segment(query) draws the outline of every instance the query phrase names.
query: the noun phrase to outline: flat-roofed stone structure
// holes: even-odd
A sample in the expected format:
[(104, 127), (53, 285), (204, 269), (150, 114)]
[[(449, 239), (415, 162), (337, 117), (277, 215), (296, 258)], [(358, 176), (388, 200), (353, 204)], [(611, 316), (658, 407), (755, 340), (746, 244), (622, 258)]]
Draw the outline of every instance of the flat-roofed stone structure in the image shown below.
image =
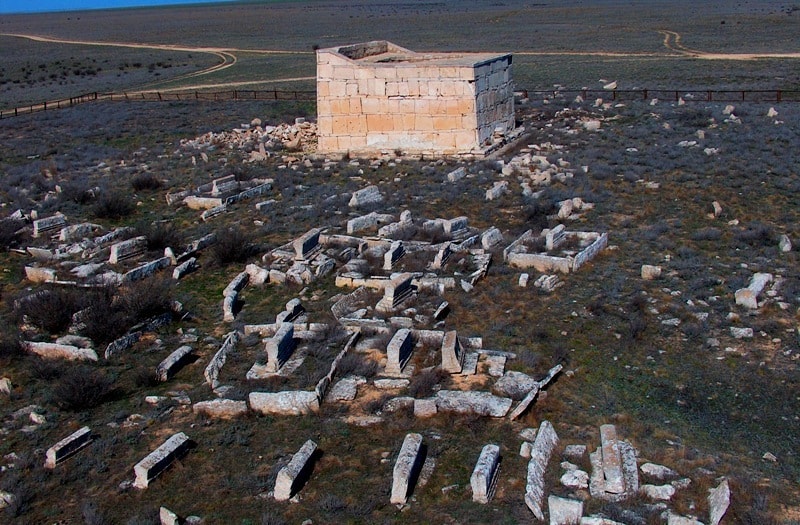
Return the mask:
[(443, 155), (484, 154), (491, 148), (497, 135), (508, 135), (515, 127), (511, 55), (486, 53), (417, 53), (385, 41), (374, 41), (317, 50), (318, 152), (325, 153), (373, 154), (385, 150), (401, 150), (406, 153)]

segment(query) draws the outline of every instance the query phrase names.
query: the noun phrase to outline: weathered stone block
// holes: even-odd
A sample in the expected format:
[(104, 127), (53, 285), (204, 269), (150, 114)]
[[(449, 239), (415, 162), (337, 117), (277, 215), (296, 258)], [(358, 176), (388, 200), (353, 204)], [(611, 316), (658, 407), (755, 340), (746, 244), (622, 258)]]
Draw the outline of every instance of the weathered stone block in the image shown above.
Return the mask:
[(494, 396), (488, 392), (474, 391), (441, 390), (436, 394), (437, 408), (441, 411), (447, 411), (465, 414), (472, 414), (493, 417), (504, 417), (508, 412), (512, 403), (511, 399)]
[(558, 437), (550, 421), (543, 421), (540, 426), (531, 451), (531, 458), (528, 464), (525, 499), (525, 503), (537, 519), (544, 521), (544, 514), (542, 508), (544, 493), (544, 476), (546, 468), (553, 450), (558, 443)]
[(266, 415), (304, 415), (319, 411), (319, 400), (315, 392), (303, 391), (284, 391), (282, 392), (269, 393), (263, 392), (251, 392), (248, 397), (250, 408), (254, 411)]
[(190, 357), (193, 350), (191, 346), (184, 345), (174, 351), (165, 359), (159, 364), (156, 370), (156, 375), (159, 381), (166, 381), (185, 365)]
[(413, 340), (409, 329), (402, 328), (395, 333), (387, 346), (387, 358), (386, 373), (393, 375), (400, 375), (411, 356), (413, 349)]
[(173, 435), (155, 450), (134, 466), (135, 479), (133, 486), (139, 489), (145, 489), (149, 487), (149, 482), (164, 471), (172, 462), (180, 457), (188, 450), (190, 443), (188, 436), (182, 432)]
[(480, 503), (487, 504), (492, 496), (496, 485), (498, 468), (500, 457), (500, 450), (497, 445), (489, 444), (483, 447), (483, 448), (471, 475), (470, 482), (473, 494), (473, 501)]
[(456, 331), (449, 331), (444, 334), (441, 348), (442, 362), (442, 370), (452, 374), (459, 374), (462, 370), (465, 353), (461, 347)]
[(390, 503), (399, 505), (405, 504), (410, 493), (413, 489), (424, 459), (420, 453), (422, 448), (422, 438), (421, 434), (411, 433), (406, 435), (399, 454), (393, 469), (393, 479), (390, 499)]
[(248, 409), (246, 401), (237, 401), (229, 399), (212, 399), (214, 400), (202, 401), (194, 404), (192, 407), (193, 412), (210, 418), (225, 419), (230, 419), (242, 416), (247, 413)]
[(312, 465), (312, 460), (318, 445), (313, 440), (308, 440), (292, 458), (288, 464), (279, 471), (276, 480), (274, 491), (274, 496), (277, 501), (285, 501), (291, 498), (297, 491), (303, 480), (304, 474), (306, 474)]
[(52, 469), (59, 463), (76, 453), (91, 441), (91, 432), (89, 427), (83, 427), (61, 440), (46, 451), (46, 455), (45, 468)]

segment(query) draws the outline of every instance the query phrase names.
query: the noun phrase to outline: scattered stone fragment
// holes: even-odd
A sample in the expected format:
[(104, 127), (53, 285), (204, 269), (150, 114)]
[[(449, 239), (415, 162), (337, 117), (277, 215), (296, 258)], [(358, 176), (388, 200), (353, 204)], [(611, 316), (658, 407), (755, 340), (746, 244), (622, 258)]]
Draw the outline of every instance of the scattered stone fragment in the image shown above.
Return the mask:
[(159, 518), (161, 525), (180, 525), (180, 519), (178, 515), (165, 507), (161, 506), (159, 510)]
[(779, 239), (779, 247), (780, 251), (786, 253), (791, 251), (793, 246), (790, 239), (786, 234), (782, 234)]
[(754, 336), (754, 332), (752, 328), (748, 327), (730, 327), (730, 332), (732, 336), (736, 339), (751, 338)]
[(349, 207), (358, 207), (383, 202), (384, 199), (377, 186), (372, 185), (354, 192), (349, 202)]
[(561, 484), (570, 489), (587, 489), (589, 484), (589, 474), (582, 470), (577, 469), (575, 470), (569, 470), (562, 475), (560, 479)]
[(749, 286), (735, 291), (735, 303), (749, 309), (757, 309), (758, 307), (757, 298), (767, 284), (773, 280), (773, 275), (768, 273), (755, 273), (751, 279)]
[(645, 484), (640, 487), (640, 492), (651, 500), (666, 501), (670, 500), (675, 493), (675, 488), (671, 485), (657, 485)]
[(332, 387), (327, 396), (328, 401), (352, 401), (356, 397), (359, 385), (366, 383), (366, 378), (359, 376), (349, 376), (340, 380)]
[(716, 487), (709, 490), (708, 500), (709, 510), (709, 525), (718, 525), (724, 516), (730, 504), (730, 497), (731, 497), (729, 484), (727, 479), (725, 479)]
[(652, 463), (644, 463), (639, 467), (643, 474), (661, 480), (678, 477), (678, 475), (675, 471), (667, 467)]
[(573, 444), (565, 446), (564, 451), (564, 456), (570, 458), (575, 459), (579, 459), (583, 458), (586, 453), (587, 447), (584, 445)]
[(503, 195), (508, 192), (508, 181), (499, 181), (494, 183), (493, 187), (487, 190), (486, 191), (485, 199), (489, 201), (498, 199)]
[(641, 275), (642, 279), (647, 280), (653, 280), (657, 279), (661, 276), (662, 270), (661, 266), (645, 265), (647, 264), (641, 266)]
[(538, 382), (530, 376), (522, 372), (514, 371), (506, 371), (504, 375), (491, 387), (496, 394), (515, 399), (520, 399), (534, 388), (538, 386)]

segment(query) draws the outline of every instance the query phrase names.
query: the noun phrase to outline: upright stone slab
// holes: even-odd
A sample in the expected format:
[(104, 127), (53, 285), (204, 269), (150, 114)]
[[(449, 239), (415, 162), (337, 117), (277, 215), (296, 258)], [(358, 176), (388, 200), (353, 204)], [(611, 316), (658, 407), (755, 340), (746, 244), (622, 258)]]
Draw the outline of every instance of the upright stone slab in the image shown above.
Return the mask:
[(116, 264), (122, 261), (144, 253), (147, 246), (147, 240), (145, 236), (140, 236), (111, 245), (110, 249), (109, 264)]
[(392, 375), (400, 375), (411, 356), (413, 349), (413, 341), (410, 330), (405, 328), (400, 328), (394, 335), (387, 346), (387, 358), (386, 373)]
[(387, 271), (391, 270), (394, 266), (405, 254), (405, 250), (402, 241), (393, 241), (388, 251), (384, 254), (384, 258), (383, 269)]
[(441, 348), (442, 360), (442, 369), (447, 372), (453, 374), (457, 374), (462, 372), (465, 353), (461, 347), (456, 331), (449, 331), (444, 334)]
[(46, 460), (44, 466), (49, 469), (55, 468), (57, 464), (63, 461), (76, 453), (91, 441), (91, 432), (89, 427), (83, 427), (61, 440), (46, 451)]
[(279, 471), (276, 480), (274, 491), (274, 496), (277, 501), (284, 501), (288, 500), (296, 493), (299, 488), (305, 473), (309, 470), (312, 465), (312, 458), (317, 448), (317, 444), (313, 440), (308, 440), (292, 458), (288, 464)]
[(725, 479), (715, 488), (709, 490), (708, 500), (709, 510), (709, 525), (718, 525), (724, 516), (730, 504), (730, 487), (727, 479)]
[(413, 274), (409, 273), (403, 273), (391, 280), (384, 288), (384, 296), (376, 306), (377, 311), (388, 312), (397, 307), (406, 299), (414, 294), (414, 287), (412, 284)]
[(281, 324), (273, 337), (266, 341), (265, 345), (265, 349), (267, 356), (266, 371), (272, 373), (276, 373), (291, 356), (296, 346), (294, 338), (294, 324), (286, 322)]
[(561, 224), (551, 229), (547, 232), (545, 236), (546, 246), (546, 250), (550, 251), (558, 248), (562, 244), (566, 241), (566, 235), (565, 226)]
[(211, 359), (204, 372), (204, 376), (208, 384), (213, 388), (219, 387), (218, 376), (220, 371), (225, 364), (228, 351), (232, 350), (238, 342), (239, 338), (238, 332), (232, 331), (227, 336), (225, 340), (219, 349)]
[(408, 433), (405, 438), (393, 470), (393, 479), (390, 500), (390, 504), (400, 505), (405, 504), (410, 493), (412, 491), (422, 463), (421, 453), (422, 443), (422, 435), (415, 433)]
[(498, 468), (500, 457), (500, 450), (498, 446), (493, 444), (489, 444), (484, 446), (472, 473), (470, 480), (473, 494), (473, 501), (478, 503), (487, 504), (492, 496), (496, 485)]
[(542, 507), (544, 492), (544, 474), (552, 452), (558, 443), (558, 437), (550, 421), (542, 421), (538, 431), (531, 452), (531, 458), (528, 464), (525, 503), (537, 519), (544, 521), (544, 515)]
[(165, 359), (159, 364), (156, 370), (156, 375), (159, 381), (165, 382), (179, 370), (182, 368), (191, 355), (193, 348), (185, 344), (174, 351)]
[(447, 262), (453, 254), (452, 245), (450, 242), (446, 242), (442, 248), (438, 251), (431, 266), (431, 268), (435, 270), (442, 269)]
[(319, 238), (322, 230), (318, 228), (314, 228), (293, 241), (293, 247), (295, 251), (295, 260), (305, 260), (309, 258), (319, 250), (320, 250)]
[(605, 491), (614, 494), (622, 494), (625, 490), (622, 466), (622, 460), (619, 447), (619, 442), (617, 438), (616, 429), (614, 425), (607, 424), (600, 426), (601, 447), (602, 455), (603, 474), (605, 482)]
[(135, 480), (133, 484), (134, 488), (143, 489), (148, 488), (149, 482), (164, 471), (172, 462), (180, 457), (189, 447), (189, 439), (182, 431), (173, 435), (155, 450), (141, 461), (134, 466)]

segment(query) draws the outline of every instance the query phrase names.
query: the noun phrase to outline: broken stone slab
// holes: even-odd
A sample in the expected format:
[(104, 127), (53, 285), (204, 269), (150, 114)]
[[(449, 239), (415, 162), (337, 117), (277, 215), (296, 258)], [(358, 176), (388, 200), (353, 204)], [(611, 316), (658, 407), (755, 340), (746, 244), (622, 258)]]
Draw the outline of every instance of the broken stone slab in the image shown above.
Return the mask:
[(212, 358), (204, 371), (204, 377), (213, 390), (219, 386), (218, 376), (220, 371), (226, 362), (227, 353), (233, 349), (239, 340), (238, 332), (232, 331), (227, 335), (225, 340), (221, 346)]
[(466, 168), (462, 166), (452, 171), (447, 174), (447, 180), (452, 183), (458, 181), (462, 179), (467, 176)]
[(500, 450), (498, 446), (493, 444), (487, 444), (483, 448), (471, 475), (470, 482), (473, 494), (473, 501), (479, 503), (488, 504), (493, 495), (496, 486), (498, 469), (500, 458)]
[(147, 245), (147, 240), (145, 236), (141, 236), (116, 243), (111, 245), (109, 258), (108, 262), (111, 264), (116, 264), (122, 261), (139, 255), (145, 252)]
[(37, 267), (25, 266), (24, 271), (25, 271), (26, 279), (34, 283), (40, 283), (53, 282), (57, 280), (56, 269)]
[(380, 390), (385, 390), (400, 389), (408, 387), (411, 382), (407, 379), (377, 379), (373, 381), (373, 385)]
[(773, 275), (768, 273), (755, 273), (751, 279), (749, 286), (735, 291), (735, 303), (749, 309), (757, 309), (758, 307), (757, 298), (767, 284), (773, 280)]
[(195, 403), (192, 407), (193, 412), (210, 418), (223, 419), (231, 419), (245, 415), (248, 411), (247, 403), (244, 401), (237, 401), (229, 399), (212, 399), (214, 400), (203, 401)]
[(185, 344), (174, 351), (165, 359), (159, 364), (156, 370), (156, 376), (159, 381), (165, 382), (176, 373), (185, 365), (187, 360), (190, 359), (193, 348)]
[(438, 411), (452, 412), (464, 414), (473, 414), (492, 417), (504, 417), (508, 412), (512, 404), (512, 400), (508, 398), (497, 397), (488, 392), (474, 391), (439, 390), (436, 394), (436, 400)]
[(344, 378), (343, 378), (333, 385), (327, 396), (327, 401), (352, 401), (356, 397), (359, 385), (366, 383), (366, 378), (359, 376), (349, 376)]
[(724, 516), (730, 504), (730, 500), (731, 494), (728, 480), (724, 479), (718, 486), (712, 489), (709, 489), (708, 501), (709, 509), (709, 525), (718, 525)]
[(197, 260), (195, 257), (191, 257), (174, 268), (173, 273), (173, 279), (178, 280), (180, 279), (189, 273), (195, 271), (198, 267)]
[(206, 222), (214, 218), (227, 212), (227, 205), (223, 203), (222, 205), (214, 207), (205, 211), (201, 215), (201, 219)]
[(507, 357), (503, 355), (486, 355), (485, 360), (487, 367), (487, 374), (491, 377), (501, 377), (504, 373)]
[(44, 233), (59, 229), (60, 229), (66, 226), (66, 217), (60, 213), (49, 217), (36, 220), (33, 221), (33, 237), (36, 238), (40, 237)]
[(11, 395), (12, 388), (12, 384), (9, 378), (3, 376), (0, 380), (0, 394), (7, 396)]
[(536, 397), (539, 391), (551, 381), (563, 368), (561, 364), (559, 364), (549, 370), (547, 376), (542, 380), (536, 383), (535, 387), (530, 390), (509, 416), (512, 421), (524, 413)]
[(542, 508), (544, 493), (544, 474), (551, 455), (558, 442), (558, 437), (551, 423), (545, 420), (540, 424), (531, 452), (531, 458), (528, 462), (526, 484), (525, 503), (537, 519), (544, 521), (544, 514)]
[(223, 297), (227, 297), (240, 291), (248, 284), (249, 280), (249, 274), (245, 271), (238, 274), (226, 287), (223, 291)]
[(349, 207), (358, 207), (383, 202), (384, 199), (377, 186), (373, 185), (364, 188), (353, 193), (349, 202)]
[(675, 487), (671, 485), (659, 485), (645, 484), (640, 487), (639, 491), (651, 500), (664, 501), (670, 500), (675, 493)]
[(779, 239), (779, 250), (782, 252), (787, 253), (791, 251), (793, 246), (790, 238), (786, 234), (782, 234)]
[(97, 353), (92, 348), (81, 348), (77, 346), (43, 342), (36, 342), (24, 341), (23, 345), (27, 351), (46, 359), (88, 360), (97, 361), (98, 359)]
[(419, 474), (424, 458), (424, 454), (422, 454), (422, 435), (415, 433), (408, 433), (405, 438), (393, 469), (393, 477), (390, 501), (391, 504), (402, 505), (406, 503), (409, 495), (413, 489)]
[(605, 483), (604, 491), (614, 494), (620, 494), (625, 491), (624, 480), (622, 470), (622, 460), (619, 448), (619, 442), (617, 438), (616, 429), (614, 425), (607, 424), (600, 426), (601, 448), (602, 456), (603, 476)]
[(262, 392), (251, 392), (248, 397), (250, 409), (264, 415), (305, 415), (319, 411), (319, 400), (315, 392), (307, 391), (283, 391), (274, 393)]
[(57, 465), (83, 448), (91, 442), (91, 432), (89, 427), (83, 427), (64, 438), (51, 447), (46, 452), (46, 458), (44, 467), (48, 469), (53, 469)]
[(123, 282), (131, 282), (140, 280), (148, 277), (158, 271), (171, 265), (172, 261), (170, 257), (163, 257), (141, 265), (123, 274), (122, 279)]
[(449, 302), (443, 301), (437, 308), (433, 314), (433, 318), (438, 321), (443, 320), (448, 314), (450, 309)]
[(413, 410), (414, 416), (418, 418), (423, 418), (432, 417), (436, 415), (438, 411), (436, 404), (436, 400), (431, 398), (426, 399), (414, 399)]
[(489, 201), (498, 199), (503, 195), (508, 192), (508, 181), (499, 181), (494, 183), (493, 187), (486, 190), (485, 200)]
[(669, 478), (674, 478), (678, 476), (677, 472), (665, 466), (652, 463), (645, 463), (640, 466), (641, 472), (646, 475), (659, 480), (663, 480)]
[(648, 265), (646, 264), (641, 266), (641, 278), (644, 280), (653, 280), (657, 279), (661, 276), (662, 270), (661, 266)]
[(162, 506), (159, 510), (159, 520), (161, 525), (180, 525), (181, 523), (179, 516), (177, 514)]
[(504, 239), (502, 234), (498, 228), (494, 227), (490, 227), (490, 228), (481, 234), (480, 239), (481, 245), (484, 250), (488, 250), (502, 243)]
[(190, 443), (189, 439), (182, 431), (173, 435), (155, 450), (134, 466), (135, 480), (132, 486), (138, 489), (144, 489), (148, 488), (149, 482), (166, 470), (171, 463), (180, 457), (188, 450)]
[(313, 465), (313, 459), (318, 446), (313, 440), (307, 440), (299, 450), (293, 456), (287, 465), (280, 469), (277, 475), (274, 490), (274, 496), (277, 501), (286, 501), (296, 494)]
[(390, 271), (394, 266), (406, 253), (404, 248), (403, 241), (393, 241), (388, 251), (383, 255), (383, 270)]
[(579, 525), (583, 514), (583, 502), (581, 501), (550, 495), (548, 499), (549, 521), (550, 525)]
[(503, 376), (498, 379), (496, 383), (492, 386), (492, 391), (499, 395), (515, 399), (519, 399), (523, 397), (535, 387), (538, 387), (538, 382), (530, 376), (522, 372), (514, 371), (506, 371)]
[(676, 514), (674, 514), (670, 511), (668, 515), (667, 521), (667, 525), (704, 525), (703, 523), (693, 517), (687, 517)]
[(142, 335), (141, 331), (135, 331), (117, 339), (108, 344), (104, 353), (104, 358), (109, 359), (114, 355), (128, 349), (138, 342)]
[(587, 489), (589, 485), (589, 474), (583, 470), (577, 469), (569, 470), (562, 475), (560, 479), (561, 484), (566, 487), (572, 489)]

